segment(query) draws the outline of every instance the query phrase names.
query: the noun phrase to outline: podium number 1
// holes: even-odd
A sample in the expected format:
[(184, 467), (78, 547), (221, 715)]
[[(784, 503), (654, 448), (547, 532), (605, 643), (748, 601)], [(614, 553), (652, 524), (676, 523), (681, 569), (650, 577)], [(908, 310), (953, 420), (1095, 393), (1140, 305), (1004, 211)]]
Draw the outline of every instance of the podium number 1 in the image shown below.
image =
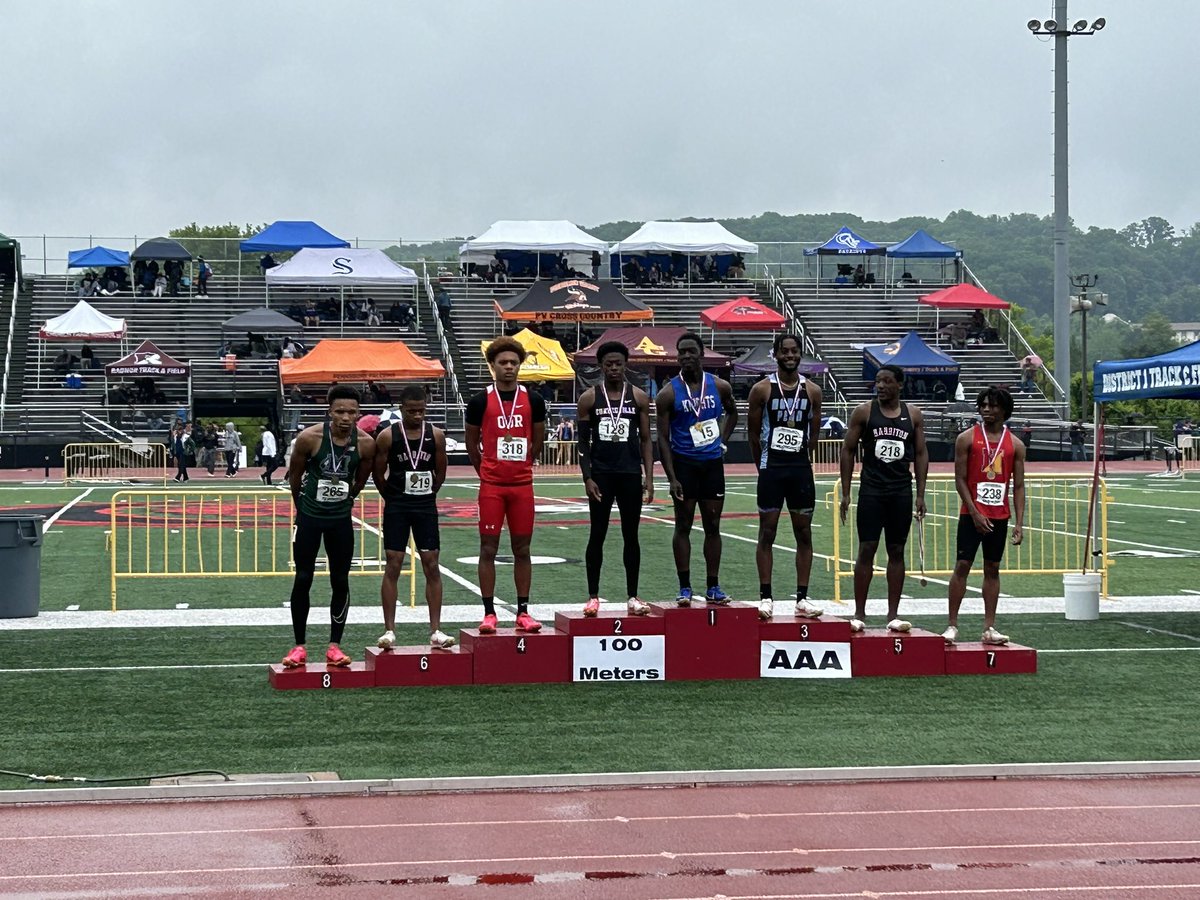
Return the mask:
[(711, 627), (716, 626), (717, 622), (717, 610), (711, 608), (708, 612), (708, 625)]
[(516, 648), (518, 654), (526, 654), (526, 639), (523, 637), (517, 641)]

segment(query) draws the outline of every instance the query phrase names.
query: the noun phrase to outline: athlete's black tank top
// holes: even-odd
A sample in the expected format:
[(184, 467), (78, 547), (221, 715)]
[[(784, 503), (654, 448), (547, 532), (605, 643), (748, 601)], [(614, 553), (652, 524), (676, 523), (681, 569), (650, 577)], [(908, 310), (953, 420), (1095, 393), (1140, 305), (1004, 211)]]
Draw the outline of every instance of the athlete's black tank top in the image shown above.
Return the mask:
[(609, 399), (606, 393), (604, 383), (595, 386), (592, 408), (590, 412), (590, 448), (593, 474), (635, 474), (641, 471), (641, 447), (640, 420), (636, 406), (633, 387), (627, 384), (624, 388), (624, 401), (618, 410), (618, 399)]
[[(391, 427), (391, 445), (388, 458), (388, 475), (385, 495), (387, 499), (407, 505), (435, 504), (436, 496), (431, 492), (436, 450), (433, 426), (426, 421), (423, 425), (422, 436), (415, 439), (409, 439), (406, 447), (403, 422), (392, 422)], [(415, 484), (409, 485), (409, 476), (411, 472), (427, 473), (427, 477), (417, 479)], [(411, 493), (408, 488), (420, 489), (429, 486), (429, 493)], [(408, 456), (409, 446), (415, 457), (415, 466)]]
[[(809, 442), (812, 414), (806, 379), (799, 374), (799, 390), (798, 401), (795, 387), (784, 392), (779, 382), (777, 373), (769, 374), (770, 394), (764, 413), (760, 438), (762, 450), (759, 467), (784, 468), (810, 466)], [(798, 431), (798, 435), (787, 434), (789, 440), (785, 445), (772, 450), (772, 435), (780, 426)]]
[(872, 400), (869, 415), (862, 442), (863, 450), (863, 461), (860, 488), (880, 492), (910, 488), (912, 477), (910, 465), (915, 455), (915, 430), (911, 411), (906, 403), (901, 402), (899, 416), (893, 419), (883, 414), (878, 400)]

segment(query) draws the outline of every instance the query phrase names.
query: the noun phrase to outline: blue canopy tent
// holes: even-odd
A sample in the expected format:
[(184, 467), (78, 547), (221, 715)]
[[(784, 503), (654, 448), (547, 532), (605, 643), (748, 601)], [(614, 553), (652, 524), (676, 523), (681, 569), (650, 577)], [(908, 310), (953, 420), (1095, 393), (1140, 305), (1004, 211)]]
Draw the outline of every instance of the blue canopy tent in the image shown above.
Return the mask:
[(886, 256), (891, 262), (892, 276), (887, 280), (902, 288), (913, 281), (911, 275), (907, 278), (902, 274), (899, 279), (895, 276), (896, 260), (926, 259), (939, 261), (941, 268), (941, 282), (946, 282), (945, 268), (947, 260), (953, 260), (955, 271), (954, 281), (961, 281), (961, 270), (958, 262), (962, 257), (962, 251), (935, 239), (921, 228), (905, 239), (886, 248)]
[[(803, 255), (809, 257), (817, 257), (817, 280), (819, 286), (822, 276), (823, 260), (825, 256), (843, 257), (848, 255), (869, 256), (883, 255), (884, 247), (860, 236), (844, 226), (825, 242), (817, 247), (804, 249)], [(834, 280), (837, 286), (849, 286), (852, 282), (851, 267), (843, 261), (838, 261), (837, 275)], [(873, 284), (875, 277), (872, 272), (868, 281)]]
[(100, 246), (69, 251), (67, 268), (110, 267), (127, 267), (130, 263), (130, 254), (125, 251), (116, 250)]
[(1129, 399), (1168, 398), (1173, 399), (1200, 399), (1200, 340), (1153, 357), (1114, 361), (1097, 361), (1093, 368), (1094, 401), (1098, 403)]
[(863, 378), (872, 383), (881, 366), (898, 365), (905, 373), (902, 397), (907, 400), (923, 400), (941, 402), (953, 398), (957, 387), (960, 366), (952, 357), (925, 343), (915, 331), (911, 331), (899, 340), (888, 344), (866, 346), (863, 350)]
[(278, 220), (256, 235), (240, 242), (240, 250), (244, 253), (281, 251), (293, 251), (308, 247), (317, 248), (350, 248), (350, 243), (330, 233), (312, 221), (300, 221)]

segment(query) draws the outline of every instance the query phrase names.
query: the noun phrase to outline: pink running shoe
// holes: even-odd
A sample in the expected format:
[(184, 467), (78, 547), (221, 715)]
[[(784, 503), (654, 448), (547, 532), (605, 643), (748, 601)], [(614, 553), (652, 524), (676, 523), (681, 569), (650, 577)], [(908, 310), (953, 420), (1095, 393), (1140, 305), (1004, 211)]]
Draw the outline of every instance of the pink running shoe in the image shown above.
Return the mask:
[(337, 646), (331, 645), (327, 651), (326, 658), (327, 665), (339, 667), (345, 667), (351, 665), (351, 658)]
[(584, 617), (596, 617), (600, 609), (601, 602), (598, 597), (592, 597), (587, 602), (583, 610)]
[(306, 662), (306, 651), (304, 645), (296, 645), (282, 660), (282, 665), (286, 668), (296, 668), (305, 666)]
[(497, 629), (497, 618), (495, 614), (486, 614), (478, 627), (479, 634), (495, 634)]
[(540, 631), (542, 625), (527, 612), (522, 612), (517, 615), (516, 620), (516, 630), (534, 633)]

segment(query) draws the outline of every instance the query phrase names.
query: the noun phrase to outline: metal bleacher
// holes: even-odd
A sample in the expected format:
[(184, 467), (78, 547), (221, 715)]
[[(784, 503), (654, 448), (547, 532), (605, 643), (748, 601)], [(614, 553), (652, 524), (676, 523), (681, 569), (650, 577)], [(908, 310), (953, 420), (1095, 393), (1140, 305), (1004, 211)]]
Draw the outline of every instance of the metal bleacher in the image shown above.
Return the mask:
[[(75, 306), (74, 277), (44, 275), (33, 278), (33, 289), (19, 309), (16, 328), (6, 430), (22, 433), (72, 436), (98, 430), (90, 415), (128, 434), (145, 433), (147, 420), (171, 414), (186, 401), (186, 388), (163, 379), (158, 385), (170, 402), (163, 408), (140, 407), (137, 419), (105, 404), (102, 364), (115, 360), (123, 351), (113, 342), (91, 342), (98, 369), (82, 372), (83, 388), (66, 388), (62, 374), (54, 375), (49, 362), (62, 348), (79, 356), (80, 344), (57, 342), (44, 345), (38, 335), (39, 325)], [(126, 352), (145, 340), (152, 340), (161, 350), (193, 365), (193, 398), (229, 398), (244, 395), (281, 397), (277, 361), (272, 358), (226, 360), (221, 351), (224, 341), (220, 324), (237, 314), (262, 307), (268, 298), (262, 277), (215, 277), (208, 282), (208, 297), (134, 298), (129, 292), (89, 298), (90, 303), (105, 314), (127, 320)], [(346, 299), (372, 297), (382, 317), (395, 298), (409, 301), (418, 312), (420, 323), (413, 330), (403, 331), (391, 323), (369, 328), (363, 321), (329, 322), (304, 328), (299, 340), (310, 348), (323, 338), (402, 340), (419, 356), (441, 357), (428, 302), (416, 287), (373, 287), (346, 289)], [(270, 307), (284, 312), (312, 297), (328, 297), (330, 290), (290, 288), (270, 290)], [(314, 407), (303, 411), (308, 422), (318, 415)]]

